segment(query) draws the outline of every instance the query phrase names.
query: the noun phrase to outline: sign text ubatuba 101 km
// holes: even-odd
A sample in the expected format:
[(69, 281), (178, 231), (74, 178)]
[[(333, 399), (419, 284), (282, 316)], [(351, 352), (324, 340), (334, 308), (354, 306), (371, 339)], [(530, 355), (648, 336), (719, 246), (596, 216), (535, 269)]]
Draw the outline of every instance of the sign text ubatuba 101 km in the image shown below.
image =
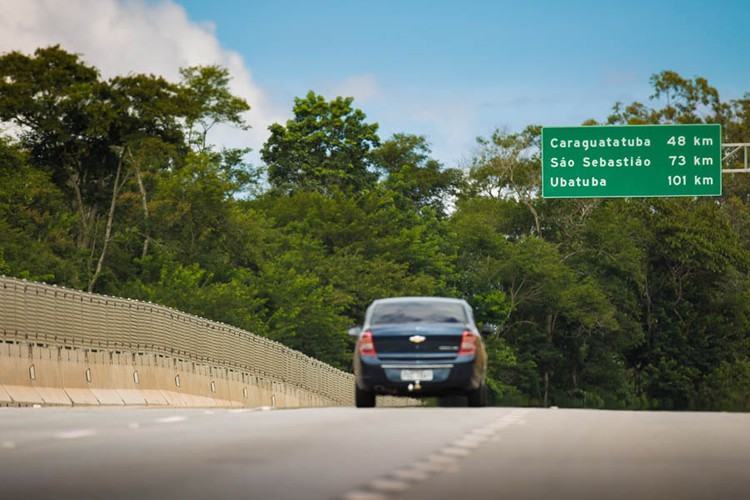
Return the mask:
[(691, 196), (721, 196), (721, 127), (717, 124), (682, 125), (583, 126), (579, 127), (544, 127), (542, 133), (542, 197), (549, 198), (654, 197)]

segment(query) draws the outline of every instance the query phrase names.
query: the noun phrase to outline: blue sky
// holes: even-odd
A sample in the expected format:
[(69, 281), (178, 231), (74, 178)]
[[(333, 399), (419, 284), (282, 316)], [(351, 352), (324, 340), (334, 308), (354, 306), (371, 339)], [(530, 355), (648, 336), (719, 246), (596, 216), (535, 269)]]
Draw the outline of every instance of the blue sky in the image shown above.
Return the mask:
[(528, 124), (575, 125), (588, 118), (604, 118), (615, 101), (647, 100), (650, 94), (649, 76), (667, 68), (689, 77), (706, 76), (726, 100), (750, 92), (750, 1), (534, 1), (458, 2), (430, 1), (279, 1), (179, 0), (192, 22), (210, 23), (223, 47), (241, 54), (254, 79), (274, 106), (289, 113), (293, 98), (311, 89), (329, 96), (347, 92), (355, 94), (355, 104), (381, 125), (381, 137), (400, 131), (427, 135), (437, 157), (450, 166), (469, 159), (476, 135), (489, 135), (495, 127), (517, 130)]

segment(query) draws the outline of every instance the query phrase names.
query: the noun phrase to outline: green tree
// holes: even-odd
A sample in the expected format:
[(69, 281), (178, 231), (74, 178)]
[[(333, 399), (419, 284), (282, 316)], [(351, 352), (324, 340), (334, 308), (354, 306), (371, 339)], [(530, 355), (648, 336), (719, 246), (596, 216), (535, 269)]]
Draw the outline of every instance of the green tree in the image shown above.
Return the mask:
[(20, 126), (20, 141), (29, 154), (29, 162), (50, 173), (52, 181), (67, 193), (78, 216), (77, 246), (86, 251), (92, 247), (99, 215), (106, 210), (108, 200), (106, 186), (110, 186), (117, 166), (117, 156), (111, 153), (108, 133), (113, 111), (107, 97), (107, 87), (100, 79), (96, 69), (81, 62), (78, 56), (66, 52), (58, 46), (37, 49), (31, 58), (16, 51), (0, 56), (0, 120)]
[(223, 124), (233, 126), (246, 131), (249, 127), (244, 118), (244, 113), (250, 110), (250, 106), (244, 99), (232, 94), (229, 84), (231, 79), (228, 69), (214, 65), (207, 66), (191, 66), (179, 70), (183, 80), (178, 88), (178, 93), (182, 107), (188, 143), (195, 147), (201, 153), (211, 146), (207, 141), (208, 134), (216, 125)]
[(469, 184), (467, 192), (470, 196), (480, 196), (498, 199), (515, 199), (530, 212), (532, 227), (523, 230), (521, 234), (527, 234), (533, 231), (537, 236), (542, 236), (543, 223), (540, 213), (539, 187), (541, 167), (539, 147), (541, 128), (537, 126), (529, 126), (520, 133), (507, 133), (497, 129), (489, 139), (478, 137), (479, 150), (472, 161), (469, 176)]
[(653, 90), (651, 100), (661, 101), (664, 105), (660, 108), (651, 108), (639, 102), (634, 102), (628, 105), (624, 105), (618, 102), (614, 105), (613, 110), (607, 120), (607, 124), (688, 123), (725, 123), (731, 110), (731, 106), (722, 102), (717, 89), (711, 86), (705, 78), (699, 76), (692, 79), (685, 78), (673, 71), (666, 70), (652, 76), (650, 80)]
[(372, 187), (378, 177), (371, 167), (370, 151), (380, 143), (377, 134), (378, 125), (366, 123), (366, 115), (360, 110), (352, 107), (353, 98), (338, 97), (328, 102), (321, 96), (310, 91), (305, 98), (296, 98), (293, 110), (294, 117), (287, 121), (286, 125), (274, 124), (269, 127), (271, 134), (261, 151), (261, 156), (268, 168), (268, 180), (273, 187), (285, 192), (293, 192), (299, 190), (316, 190), (324, 194), (336, 189), (346, 192), (356, 192)]
[(30, 279), (56, 283), (67, 283), (80, 286), (75, 261), (76, 249), (70, 239), (75, 220), (67, 206), (64, 194), (50, 179), (50, 173), (30, 165), (25, 151), (0, 136), (0, 269), (0, 273)]
[(703, 385), (706, 377), (723, 363), (747, 355), (748, 308), (743, 301), (748, 292), (748, 253), (738, 240), (722, 207), (710, 202), (689, 200), (659, 200), (643, 208), (653, 234), (648, 257), (648, 288), (644, 299), (646, 340), (633, 361), (640, 369), (643, 380), (642, 389), (652, 406), (671, 409), (699, 408), (698, 389)]
[[(272, 219), (275, 227), (288, 235), (297, 235), (310, 244), (299, 248), (309, 252), (303, 260), (307, 266), (344, 297), (345, 311), (352, 324), (360, 321), (365, 308), (373, 299), (388, 295), (433, 294), (444, 288), (446, 279), (452, 272), (453, 251), (446, 238), (444, 224), (438, 221), (421, 217), (413, 211), (406, 211), (398, 207), (392, 192), (377, 187), (356, 197), (335, 191), (327, 195), (314, 191), (302, 191), (286, 196), (279, 196), (272, 191), (251, 204)], [(272, 251), (277, 254), (288, 249), (289, 245), (285, 243)]]
[(441, 218), (447, 214), (448, 205), (458, 194), (463, 182), (463, 172), (458, 169), (446, 169), (436, 160), (430, 157), (431, 150), (425, 137), (406, 134), (395, 134), (392, 138), (384, 142), (372, 152), (373, 164), (387, 175), (383, 185), (418, 210), (430, 209)]

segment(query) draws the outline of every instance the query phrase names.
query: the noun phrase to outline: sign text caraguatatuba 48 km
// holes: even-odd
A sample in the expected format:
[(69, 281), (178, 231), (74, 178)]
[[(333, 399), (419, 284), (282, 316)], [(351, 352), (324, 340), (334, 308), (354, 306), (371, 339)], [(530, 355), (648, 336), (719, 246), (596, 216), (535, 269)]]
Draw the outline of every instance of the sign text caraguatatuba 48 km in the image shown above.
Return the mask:
[(578, 127), (544, 127), (542, 131), (542, 196), (546, 198), (662, 197), (683, 196), (720, 196), (722, 191), (721, 176), (721, 127), (717, 124), (681, 125), (582, 126)]

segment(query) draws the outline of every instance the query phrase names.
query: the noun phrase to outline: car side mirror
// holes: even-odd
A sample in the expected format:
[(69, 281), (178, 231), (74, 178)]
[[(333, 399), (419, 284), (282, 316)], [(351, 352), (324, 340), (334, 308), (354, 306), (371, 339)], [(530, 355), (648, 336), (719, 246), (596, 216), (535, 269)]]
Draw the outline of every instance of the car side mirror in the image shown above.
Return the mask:
[(354, 337), (359, 337), (362, 331), (362, 327), (356, 326), (351, 328), (348, 331), (348, 335)]
[(497, 331), (497, 327), (495, 324), (489, 323), (484, 323), (481, 328), (480, 332), (482, 336), (488, 336), (496, 333)]

